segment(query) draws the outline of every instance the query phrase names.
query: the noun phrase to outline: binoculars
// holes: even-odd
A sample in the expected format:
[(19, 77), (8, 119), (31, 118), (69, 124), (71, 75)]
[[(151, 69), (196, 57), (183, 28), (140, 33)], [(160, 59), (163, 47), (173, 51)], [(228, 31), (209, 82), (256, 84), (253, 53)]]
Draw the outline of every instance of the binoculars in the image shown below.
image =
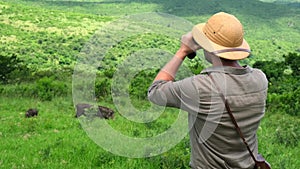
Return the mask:
[(190, 53), (189, 55), (186, 56), (190, 59), (191, 59), (195, 58), (196, 54), (196, 52), (192, 52), (194, 53)]

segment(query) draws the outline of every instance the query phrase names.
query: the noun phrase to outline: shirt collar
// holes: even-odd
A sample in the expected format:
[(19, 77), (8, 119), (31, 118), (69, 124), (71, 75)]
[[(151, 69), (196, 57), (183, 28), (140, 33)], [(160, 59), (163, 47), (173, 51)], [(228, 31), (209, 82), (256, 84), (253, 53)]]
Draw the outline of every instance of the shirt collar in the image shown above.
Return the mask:
[(212, 72), (216, 72), (230, 74), (240, 75), (252, 72), (253, 70), (252, 68), (248, 66), (244, 66), (241, 68), (234, 67), (228, 66), (219, 66), (215, 67), (210, 67), (203, 70), (202, 70), (200, 74), (207, 74)]

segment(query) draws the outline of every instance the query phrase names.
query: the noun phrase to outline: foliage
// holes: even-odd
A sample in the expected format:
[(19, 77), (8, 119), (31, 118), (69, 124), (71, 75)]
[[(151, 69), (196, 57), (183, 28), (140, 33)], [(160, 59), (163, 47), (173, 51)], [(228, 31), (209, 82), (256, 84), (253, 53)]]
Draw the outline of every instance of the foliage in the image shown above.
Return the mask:
[(284, 75), (284, 70), (287, 69), (287, 65), (286, 67), (285, 62), (281, 62), (267, 61), (256, 61), (253, 66), (260, 69), (265, 73), (267, 78), (270, 80), (275, 79), (273, 80), (278, 80), (280, 78)]
[(111, 82), (110, 78), (106, 77), (108, 76), (102, 75), (99, 73), (97, 76), (95, 84), (95, 97), (98, 98), (107, 100), (111, 100)]
[(157, 73), (158, 72), (152, 71), (141, 71), (134, 77), (130, 84), (129, 89), (130, 96), (133, 97), (140, 99), (146, 100), (147, 98), (147, 92), (148, 88), (151, 84), (152, 83), (154, 78)]
[[(299, 68), (300, 60), (300, 54), (294, 53), (289, 53), (289, 54), (282, 56), (286, 59), (283, 62), (261, 61), (255, 63), (254, 66), (262, 70), (266, 75), (269, 81), (269, 85), (268, 106), (272, 109), (283, 112), (293, 115), (298, 116), (300, 113), (300, 84)], [(286, 73), (290, 71), (292, 73)]]
[(287, 55), (282, 56), (286, 59), (285, 60), (286, 64), (290, 66), (288, 67), (290, 67), (292, 71), (292, 75), (295, 77), (299, 77), (300, 75), (300, 65), (299, 67), (300, 59), (300, 54), (294, 53), (290, 53)]
[(12, 56), (7, 56), (0, 54), (0, 83), (6, 83), (13, 78), (13, 73), (15, 73), (16, 74), (18, 70), (21, 73), (19, 74), (23, 74), (22, 71), (26, 71), (26, 69), (24, 68), (22, 68), (21, 60), (14, 54), (10, 55)]
[(37, 96), (42, 100), (44, 100), (51, 101), (54, 97), (59, 96), (64, 96), (66, 95), (68, 90), (66, 85), (62, 82), (61, 81), (57, 81), (52, 77), (45, 77), (40, 79), (36, 82)]
[(64, 67), (73, 67), (77, 59), (77, 55), (88, 39), (104, 22), (112, 21), (112, 17), (101, 17), (93, 15), (58, 11), (59, 10), (47, 10), (42, 8), (38, 8), (12, 3), (6, 3), (0, 2), (0, 12), (1, 16), (0, 23), (1, 27), (0, 31), (1, 37), (1, 42), (6, 45), (0, 45), (1, 55), (8, 56), (16, 56), (23, 61), (25, 66), (34, 71), (44, 69), (58, 69)]
[[(245, 26), (245, 35), (249, 42), (255, 57), (251, 58), (251, 62), (258, 61), (261, 57), (265, 60), (271, 60), (275, 58), (282, 61), (282, 55), (288, 51), (294, 51), (298, 48), (297, 43), (299, 36), (299, 21), (296, 14), (300, 8), (292, 8), (282, 5), (252, 1), (247, 2), (235, 0), (234, 4), (231, 0), (222, 2), (206, 0), (200, 2), (188, 1), (175, 3), (171, 0), (161, 1), (153, 0), (137, 1), (133, 0), (121, 2), (120, 1), (105, 3), (101, 2), (75, 1), (70, 2), (62, 1), (46, 1), (32, 0), (28, 1), (18, 0), (1, 1), (1, 17), (0, 24), (2, 28), (0, 32), (2, 36), (1, 39), (7, 45), (1, 46), (1, 50), (9, 54), (14, 54), (23, 59), (27, 67), (40, 69), (54, 67), (68, 66), (72, 67), (77, 59), (77, 54), (92, 35), (97, 30), (104, 24), (124, 15), (147, 12), (162, 12), (171, 14), (182, 17), (194, 23), (201, 22), (214, 12), (224, 11), (232, 13), (237, 15)], [(131, 43), (128, 47), (135, 48), (134, 43)], [(113, 54), (118, 57), (119, 53), (115, 50)]]
[(70, 95), (71, 91), (70, 90), (70, 84), (65, 81), (66, 82), (59, 80), (55, 79), (55, 76), (47, 76), (40, 78), (36, 79), (33, 81), (25, 83), (18, 84), (17, 82), (16, 84), (2, 85), (0, 87), (0, 91), (1, 95), (5, 96), (24, 97), (28, 97), (37, 98), (43, 101), (50, 101), (54, 98), (59, 97), (65, 97), (69, 95)]

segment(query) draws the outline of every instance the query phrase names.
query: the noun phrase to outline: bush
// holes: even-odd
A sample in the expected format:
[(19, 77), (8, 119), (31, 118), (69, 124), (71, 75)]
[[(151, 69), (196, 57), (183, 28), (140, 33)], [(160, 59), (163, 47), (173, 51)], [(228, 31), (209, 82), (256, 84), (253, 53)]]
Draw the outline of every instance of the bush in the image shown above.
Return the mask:
[(277, 79), (283, 76), (285, 68), (286, 70), (287, 68), (285, 62), (281, 62), (267, 61), (258, 61), (254, 63), (253, 67), (260, 69), (265, 73), (269, 81), (273, 79)]
[(11, 54), (10, 56), (6, 56), (2, 54), (0, 54), (0, 82), (5, 83), (7, 83), (12, 72), (19, 70), (22, 70), (21, 65), (21, 60), (19, 60), (15, 54)]
[(158, 70), (150, 71), (152, 70), (144, 70), (140, 72), (132, 79), (132, 80), (129, 87), (129, 93), (131, 97), (131, 98), (140, 99), (146, 100), (147, 98), (147, 92), (149, 87), (153, 81), (155, 76), (156, 75)]
[(53, 77), (46, 77), (39, 79), (36, 83), (37, 94), (39, 99), (46, 101), (50, 101), (56, 96), (62, 96), (67, 95), (68, 91), (68, 89), (67, 85), (60, 81), (56, 81)]
[(106, 99), (110, 100), (111, 96), (111, 80), (109, 78), (105, 77), (100, 77), (102, 78), (97, 78), (96, 82), (95, 83), (95, 97), (98, 98)]
[[(267, 105), (272, 110), (286, 113), (294, 116), (298, 116), (300, 111), (300, 105), (299, 107), (300, 99), (300, 81), (299, 74), (300, 55), (293, 53), (289, 53), (288, 55), (284, 55), (285, 61), (283, 62), (261, 61), (255, 63), (254, 66), (264, 71), (269, 81), (269, 85)], [(289, 68), (293, 73), (288, 74), (284, 72)]]
[(293, 72), (292, 73), (293, 76), (300, 76), (300, 66), (299, 68), (300, 60), (300, 54), (294, 53), (290, 53), (287, 55), (282, 56), (285, 58), (285, 62), (289, 65)]
[(296, 116), (300, 115), (300, 99), (299, 101), (300, 95), (300, 88), (296, 89), (298, 90), (286, 92), (282, 94), (270, 93), (268, 96), (268, 107), (271, 109), (278, 111), (284, 112), (294, 116)]

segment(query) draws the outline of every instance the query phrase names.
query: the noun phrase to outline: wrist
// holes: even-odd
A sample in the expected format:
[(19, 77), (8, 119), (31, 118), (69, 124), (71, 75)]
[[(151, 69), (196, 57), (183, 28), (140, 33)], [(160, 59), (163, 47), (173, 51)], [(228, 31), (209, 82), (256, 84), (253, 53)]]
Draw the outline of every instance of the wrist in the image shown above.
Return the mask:
[(184, 51), (179, 49), (176, 53), (175, 56), (183, 60), (185, 59), (185, 58), (188, 54), (188, 52)]

